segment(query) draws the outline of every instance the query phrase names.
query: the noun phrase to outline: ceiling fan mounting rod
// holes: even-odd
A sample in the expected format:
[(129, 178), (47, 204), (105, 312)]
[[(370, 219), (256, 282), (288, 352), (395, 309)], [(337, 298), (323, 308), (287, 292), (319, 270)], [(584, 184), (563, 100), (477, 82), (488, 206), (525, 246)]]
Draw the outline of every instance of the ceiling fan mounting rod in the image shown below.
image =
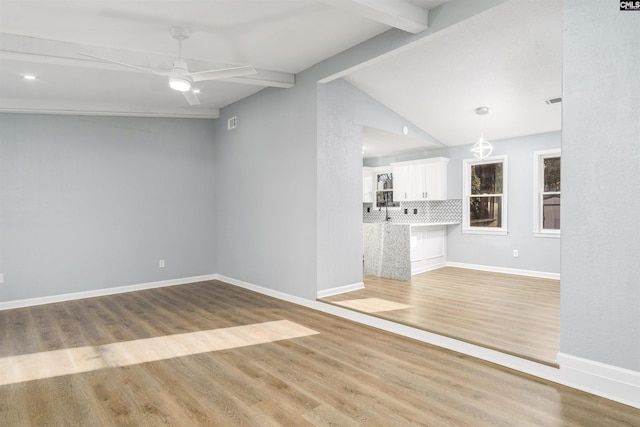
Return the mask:
[(173, 26), (171, 29), (172, 38), (173, 38), (180, 41), (183, 40), (188, 39), (190, 36), (190, 32), (187, 26)]
[(173, 39), (177, 40), (179, 44), (178, 58), (182, 59), (182, 41), (188, 39), (190, 36), (190, 32), (187, 26), (173, 26), (171, 29), (171, 34)]

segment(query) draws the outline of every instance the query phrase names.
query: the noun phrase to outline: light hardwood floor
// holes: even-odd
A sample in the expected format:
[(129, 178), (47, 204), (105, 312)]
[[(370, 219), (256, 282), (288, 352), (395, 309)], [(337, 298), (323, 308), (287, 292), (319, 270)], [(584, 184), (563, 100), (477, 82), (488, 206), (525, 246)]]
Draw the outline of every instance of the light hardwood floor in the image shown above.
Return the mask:
[[(640, 410), (465, 356), (215, 281), (199, 283), (4, 311), (0, 312), (0, 380), (0, 426), (222, 426), (241, 425), (258, 426), (353, 425), (404, 426), (408, 425), (529, 426), (631, 426), (640, 419)], [(32, 378), (27, 360), (36, 356), (41, 363), (37, 378)], [(6, 370), (17, 370), (21, 373), (7, 375)]]
[(371, 312), (372, 315), (500, 351), (550, 365), (554, 365), (559, 349), (560, 321), (560, 284), (558, 280), (537, 278), (449, 267), (445, 267), (413, 276), (410, 282), (406, 282), (369, 276), (364, 278), (365, 289), (321, 299), (321, 301), (341, 305), (349, 304), (349, 301), (370, 298), (375, 298), (405, 304), (410, 307), (400, 309)]

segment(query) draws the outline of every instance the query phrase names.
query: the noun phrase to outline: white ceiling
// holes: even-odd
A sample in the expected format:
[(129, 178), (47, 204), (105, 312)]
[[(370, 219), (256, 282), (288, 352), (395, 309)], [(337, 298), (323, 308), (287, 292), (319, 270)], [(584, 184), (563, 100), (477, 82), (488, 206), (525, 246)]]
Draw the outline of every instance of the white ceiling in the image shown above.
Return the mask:
[[(547, 105), (544, 100), (561, 96), (562, 58), (562, 4), (560, 0), (512, 0), (464, 22), (425, 39), (416, 46), (399, 51), (374, 64), (351, 73), (344, 78), (357, 87), (448, 146), (471, 144), (478, 140), (481, 132), (488, 140), (494, 140), (561, 130), (561, 104)], [(406, 150), (397, 135), (389, 135), (387, 154), (399, 154)], [(475, 115), (475, 108), (488, 105), (491, 111), (485, 116)], [(367, 157), (375, 157), (381, 153), (364, 151)]]
[[(0, 0), (0, 111), (89, 112), (98, 113), (198, 117), (217, 117), (220, 108), (270, 86), (287, 88), (294, 84), (294, 75), (325, 59), (392, 28), (376, 18), (384, 14), (366, 6), (370, 2), (384, 8), (386, 2), (378, 0), (168, 0), (110, 1), (98, 0)], [(170, 29), (176, 25), (187, 25), (193, 34), (183, 44), (183, 54), (191, 72), (240, 65), (251, 65), (258, 70), (258, 75), (212, 82), (201, 82), (193, 86), (201, 90), (199, 106), (189, 106), (181, 94), (169, 88), (166, 78), (80, 56), (78, 51), (148, 68), (168, 70), (178, 52), (178, 43), (171, 38)], [(407, 15), (441, 4), (447, 0), (393, 0), (404, 7)], [(27, 82), (20, 77), (27, 73), (36, 75), (38, 80)]]
[[(218, 117), (219, 109), (266, 87), (293, 87), (296, 73), (393, 27), (419, 33), (424, 12), (448, 0), (119, 0), (0, 0), (0, 111), (195, 117)], [(482, 130), (489, 140), (560, 130), (560, 104), (547, 106), (543, 100), (561, 95), (561, 0), (511, 0), (480, 15), (439, 32), (346, 76), (348, 81), (448, 146), (474, 143)], [(168, 70), (177, 54), (177, 42), (171, 38), (170, 27), (183, 24), (191, 28), (191, 38), (183, 43), (183, 55), (192, 71), (251, 64), (259, 73), (253, 76), (197, 83), (201, 105), (190, 107), (180, 93), (169, 88), (166, 78), (80, 56), (79, 51), (153, 69)], [(407, 151), (420, 141), (402, 141), (400, 136), (371, 129), (364, 131), (365, 138), (375, 139), (380, 151), (390, 139)], [(488, 104), (492, 112), (481, 118), (474, 114), (475, 107)], [(23, 74), (36, 74), (36, 81), (24, 81)]]
[(362, 139), (362, 152), (365, 159), (381, 157), (392, 155), (399, 155), (413, 153), (422, 153), (426, 154), (427, 151), (441, 148), (443, 146), (434, 142), (426, 141), (422, 136), (415, 136), (410, 132), (406, 135), (402, 134), (398, 134), (368, 126), (363, 126)]

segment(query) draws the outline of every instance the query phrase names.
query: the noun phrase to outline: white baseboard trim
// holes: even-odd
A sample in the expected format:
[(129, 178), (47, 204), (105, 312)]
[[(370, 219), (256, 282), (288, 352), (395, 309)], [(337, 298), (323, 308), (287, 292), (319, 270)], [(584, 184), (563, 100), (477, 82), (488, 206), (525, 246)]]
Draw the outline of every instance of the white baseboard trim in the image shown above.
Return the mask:
[(217, 274), (208, 274), (210, 275), (195, 276), (183, 278), (123, 286), (86, 291), (42, 297), (10, 301), (4, 302), (0, 302), (0, 311), (10, 309), (34, 306), (73, 300), (103, 296), (155, 288), (178, 285), (210, 280), (216, 280)]
[(344, 293), (352, 292), (357, 290), (364, 289), (364, 283), (360, 282), (349, 285), (323, 290), (317, 292), (317, 298), (323, 298)]
[(446, 262), (436, 264), (427, 266), (423, 266), (415, 268), (412, 268), (411, 275), (415, 275), (429, 271), (437, 269), (444, 267), (448, 265)]
[(640, 372), (630, 370), (578, 357), (563, 353), (559, 353), (557, 359), (560, 368), (560, 372), (567, 385), (634, 407), (640, 408)]
[(500, 267), (454, 262), (447, 262), (446, 266), (469, 269), (500, 273), (517, 275), (533, 277), (553, 279), (560, 280), (560, 274), (556, 273), (528, 270)]
[(315, 301), (310, 300), (260, 286), (222, 275), (216, 275), (218, 280), (239, 287), (282, 300), (311, 308), (315, 308), (312, 305)]
[(546, 365), (432, 333), (419, 329), (385, 320), (341, 307), (299, 297), (220, 275), (218, 280), (266, 295), (349, 320), (467, 355), (544, 379), (635, 407), (640, 408), (640, 373), (634, 372), (567, 355), (558, 358), (560, 369)]

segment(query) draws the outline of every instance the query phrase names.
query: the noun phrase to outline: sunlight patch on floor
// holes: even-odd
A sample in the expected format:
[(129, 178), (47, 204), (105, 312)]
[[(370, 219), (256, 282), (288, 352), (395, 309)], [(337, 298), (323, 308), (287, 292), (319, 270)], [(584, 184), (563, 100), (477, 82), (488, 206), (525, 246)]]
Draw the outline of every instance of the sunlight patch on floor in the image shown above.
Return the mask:
[(0, 385), (4, 385), (101, 369), (119, 367), (197, 354), (223, 350), (296, 338), (318, 334), (317, 332), (287, 320), (269, 322), (158, 337), (113, 343), (94, 347), (90, 346), (11, 356), (0, 358)]
[(388, 311), (412, 308), (413, 306), (378, 298), (365, 298), (363, 299), (358, 299), (342, 301), (332, 301), (332, 303), (356, 310), (369, 313)]

